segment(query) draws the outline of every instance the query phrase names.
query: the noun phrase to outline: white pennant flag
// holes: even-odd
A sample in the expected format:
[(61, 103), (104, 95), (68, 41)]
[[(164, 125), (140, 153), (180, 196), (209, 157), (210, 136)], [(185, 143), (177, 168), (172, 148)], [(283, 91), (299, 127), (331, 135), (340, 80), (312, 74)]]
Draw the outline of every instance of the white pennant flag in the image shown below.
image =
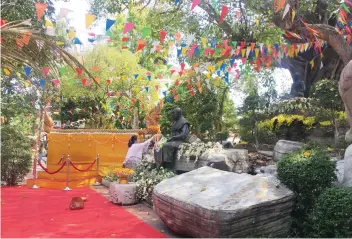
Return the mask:
[(249, 55), (251, 50), (251, 47), (249, 47), (251, 46), (247, 47), (246, 53), (246, 57), (247, 59)]
[(23, 25), (31, 26), (32, 25), (31, 20), (32, 19), (28, 19), (22, 22)]
[(59, 17), (60, 18), (67, 16), (69, 13), (74, 12), (72, 10), (65, 8), (60, 8)]
[(47, 28), (46, 30), (46, 34), (50, 36), (56, 36), (55, 29), (53, 28)]
[(114, 70), (116, 68), (114, 67), (108, 67), (108, 71), (110, 72)]
[(323, 67), (323, 62), (321, 62), (320, 69), (324, 68)]
[(192, 35), (188, 35), (186, 39), (187, 45), (190, 45), (193, 41), (195, 38), (194, 34), (190, 34)]
[(286, 4), (286, 7), (285, 7), (282, 19), (284, 19), (284, 18), (287, 14), (290, 8), (290, 5), (288, 4)]
[(262, 50), (264, 44), (262, 43), (260, 43), (259, 46), (260, 46), (260, 50)]

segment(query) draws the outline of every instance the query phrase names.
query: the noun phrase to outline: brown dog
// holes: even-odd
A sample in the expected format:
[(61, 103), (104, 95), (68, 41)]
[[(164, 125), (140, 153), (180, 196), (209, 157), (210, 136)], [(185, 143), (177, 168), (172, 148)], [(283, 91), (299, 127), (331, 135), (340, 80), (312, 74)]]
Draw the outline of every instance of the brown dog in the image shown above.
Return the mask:
[(84, 207), (84, 201), (86, 201), (86, 198), (80, 197), (73, 197), (70, 203), (69, 208), (70, 210), (74, 210), (83, 209)]

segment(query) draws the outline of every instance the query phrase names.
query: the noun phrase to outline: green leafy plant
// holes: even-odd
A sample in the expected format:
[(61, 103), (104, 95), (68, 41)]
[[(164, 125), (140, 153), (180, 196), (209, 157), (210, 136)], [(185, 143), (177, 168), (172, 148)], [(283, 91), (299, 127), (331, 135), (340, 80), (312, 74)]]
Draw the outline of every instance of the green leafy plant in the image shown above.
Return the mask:
[(29, 138), (24, 135), (21, 131), (9, 125), (3, 125), (1, 131), (1, 180), (6, 182), (7, 185), (15, 185), (24, 179), (25, 175), (30, 172), (31, 162), (31, 150), (30, 152), (32, 142)]
[(111, 182), (114, 182), (119, 180), (119, 178), (116, 172), (115, 173), (115, 169), (118, 167), (116, 166), (113, 166), (109, 167), (108, 173), (102, 178)]
[(310, 237), (323, 238), (352, 238), (352, 188), (330, 188), (320, 195), (314, 208), (310, 218), (311, 220), (312, 232)]
[(334, 180), (336, 180), (335, 167), (335, 162), (331, 162), (329, 155), (320, 148), (311, 145), (292, 153), (280, 160), (277, 165), (278, 169), (277, 171), (279, 180), (295, 193), (296, 197), (296, 202), (295, 207), (292, 213), (293, 221), (292, 228), (294, 233), (300, 236), (306, 235), (306, 230), (308, 222), (308, 216), (318, 197), (323, 191), (331, 186)]
[(154, 187), (156, 185), (165, 179), (170, 178), (175, 176), (175, 174), (167, 169), (160, 167), (158, 170), (155, 163), (149, 162), (145, 160), (142, 160), (142, 161), (135, 170), (135, 172), (133, 176), (132, 181), (136, 182), (137, 186), (137, 199), (140, 200), (145, 200), (150, 203), (151, 203), (151, 199)]

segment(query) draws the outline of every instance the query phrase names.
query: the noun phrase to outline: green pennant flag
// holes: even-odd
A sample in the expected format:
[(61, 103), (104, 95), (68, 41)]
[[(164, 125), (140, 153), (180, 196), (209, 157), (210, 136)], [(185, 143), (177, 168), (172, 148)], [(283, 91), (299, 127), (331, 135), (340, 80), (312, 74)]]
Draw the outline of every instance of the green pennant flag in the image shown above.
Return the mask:
[(112, 33), (109, 29), (107, 32), (106, 30), (106, 35), (110, 37), (112, 37)]
[(167, 69), (169, 70), (172, 66), (173, 65), (167, 65)]
[(200, 57), (204, 55), (204, 49), (201, 49), (200, 52)]
[(69, 82), (70, 86), (73, 86), (75, 84), (75, 80), (74, 79), (70, 79)]
[(59, 75), (61, 76), (65, 75), (67, 71), (66, 67), (62, 67), (60, 68), (59, 69)]
[(349, 9), (345, 4), (344, 2), (342, 5), (342, 6), (346, 12), (351, 13)]
[(221, 49), (220, 48), (216, 48), (215, 51), (214, 57), (217, 57), (220, 53)]
[(144, 27), (142, 33), (142, 38), (147, 38), (145, 37), (150, 36), (150, 34), (151, 28), (149, 27)]
[(232, 44), (235, 49), (237, 45), (237, 41), (232, 41)]
[(165, 85), (168, 89), (169, 87), (169, 83), (165, 83)]

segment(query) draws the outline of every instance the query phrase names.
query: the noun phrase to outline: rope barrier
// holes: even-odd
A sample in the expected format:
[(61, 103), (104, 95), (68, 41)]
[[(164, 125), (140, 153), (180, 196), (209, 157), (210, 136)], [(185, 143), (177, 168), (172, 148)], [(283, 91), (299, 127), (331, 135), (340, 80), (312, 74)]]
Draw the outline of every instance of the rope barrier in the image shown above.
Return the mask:
[(73, 161), (70, 161), (70, 165), (72, 165), (72, 167), (78, 171), (83, 172), (87, 171), (94, 165), (97, 160), (96, 158), (92, 163), (92, 164), (87, 167), (86, 169), (82, 170), (77, 168), (72, 162)]
[(55, 174), (61, 171), (66, 164), (66, 162), (63, 163), (65, 164), (62, 164), (60, 168), (57, 170), (53, 172), (51, 172), (41, 164), (40, 160), (38, 161), (39, 163), (38, 162), (39, 165), (46, 173), (51, 174)]

